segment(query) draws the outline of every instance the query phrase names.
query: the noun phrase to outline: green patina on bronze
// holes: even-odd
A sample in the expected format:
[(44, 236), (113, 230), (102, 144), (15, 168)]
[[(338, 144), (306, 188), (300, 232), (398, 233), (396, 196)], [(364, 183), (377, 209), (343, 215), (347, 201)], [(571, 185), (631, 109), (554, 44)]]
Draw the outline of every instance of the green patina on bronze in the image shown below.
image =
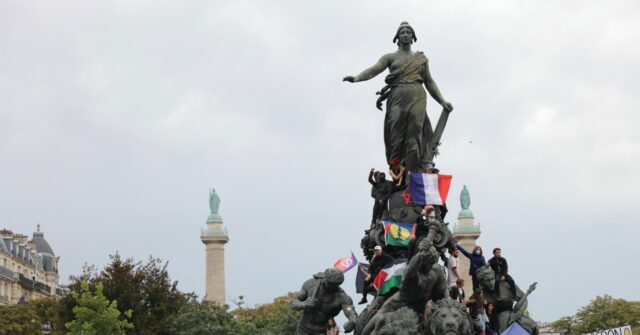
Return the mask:
[(215, 193), (215, 189), (211, 189), (209, 193), (209, 197), (210, 215), (208, 216), (207, 223), (214, 223), (218, 222), (222, 223), (223, 222), (222, 217), (218, 214), (220, 203), (220, 198), (216, 192)]
[(470, 194), (465, 184), (462, 191), (460, 196), (461, 210), (458, 217), (459, 219), (466, 218), (474, 218), (474, 216), (471, 210), (469, 209), (470, 205)]

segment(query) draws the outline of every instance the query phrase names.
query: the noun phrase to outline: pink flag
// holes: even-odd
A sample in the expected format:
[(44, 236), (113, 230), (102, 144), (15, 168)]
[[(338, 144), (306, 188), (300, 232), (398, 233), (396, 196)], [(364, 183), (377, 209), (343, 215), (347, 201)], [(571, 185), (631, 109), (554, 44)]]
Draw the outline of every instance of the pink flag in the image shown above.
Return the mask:
[(355, 266), (358, 262), (353, 254), (354, 253), (351, 253), (351, 257), (348, 257), (342, 258), (335, 262), (334, 267), (342, 271), (343, 273), (346, 272)]

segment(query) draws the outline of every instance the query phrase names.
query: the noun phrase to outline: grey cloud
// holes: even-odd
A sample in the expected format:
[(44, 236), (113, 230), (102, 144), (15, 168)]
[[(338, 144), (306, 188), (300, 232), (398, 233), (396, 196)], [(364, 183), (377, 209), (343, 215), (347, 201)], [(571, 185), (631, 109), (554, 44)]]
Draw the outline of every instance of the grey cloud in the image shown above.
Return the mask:
[[(541, 282), (529, 305), (534, 318), (548, 321), (573, 312), (597, 294), (608, 293), (629, 299), (640, 299), (630, 285), (620, 285), (621, 278), (637, 278), (639, 273), (622, 255), (634, 255), (635, 238), (640, 232), (635, 217), (640, 138), (634, 128), (639, 124), (637, 90), (639, 48), (631, 42), (639, 39), (638, 6), (634, 1), (493, 2), (340, 2), (304, 3), (299, 1), (63, 2), (54, 3), (6, 2), (0, 4), (0, 73), (0, 222), (12, 230), (28, 233), (40, 222), (53, 249), (60, 255), (62, 276), (78, 273), (83, 263), (105, 264), (111, 251), (143, 260), (150, 254), (170, 261), (170, 270), (182, 289), (202, 294), (204, 282), (204, 250), (197, 236), (207, 217), (206, 188), (214, 186), (222, 196), (221, 212), (230, 231), (231, 242), (227, 245), (228, 295), (243, 295), (256, 304), (297, 288), (306, 277), (357, 250), (362, 231), (368, 224), (371, 203), (365, 179), (369, 167), (384, 168), (381, 125), (384, 114), (374, 109), (375, 93), (382, 85), (382, 77), (354, 85), (340, 82), (342, 76), (357, 73), (394, 48), (391, 40), (400, 21), (407, 20), (416, 28), (419, 39), (415, 47), (428, 55), (435, 79), (454, 107), (437, 165), (455, 176), (450, 201), (452, 222), (459, 208), (456, 195), (465, 183), (471, 190), (473, 210), (484, 231), (479, 243), (487, 249), (500, 244), (512, 265), (514, 276), (523, 286), (534, 280)], [(440, 108), (430, 99), (429, 116), (436, 119)], [(605, 265), (611, 272), (594, 272), (594, 265)], [(548, 304), (560, 295), (565, 303)]]

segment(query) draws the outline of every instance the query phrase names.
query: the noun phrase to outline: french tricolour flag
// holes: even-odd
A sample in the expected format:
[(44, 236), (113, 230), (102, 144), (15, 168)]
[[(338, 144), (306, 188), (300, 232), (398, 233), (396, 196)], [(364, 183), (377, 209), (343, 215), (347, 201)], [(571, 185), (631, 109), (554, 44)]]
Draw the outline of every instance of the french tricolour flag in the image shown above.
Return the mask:
[(411, 199), (413, 203), (421, 205), (443, 205), (446, 201), (452, 177), (451, 175), (435, 174), (431, 174), (411, 172), (410, 177), (410, 187)]

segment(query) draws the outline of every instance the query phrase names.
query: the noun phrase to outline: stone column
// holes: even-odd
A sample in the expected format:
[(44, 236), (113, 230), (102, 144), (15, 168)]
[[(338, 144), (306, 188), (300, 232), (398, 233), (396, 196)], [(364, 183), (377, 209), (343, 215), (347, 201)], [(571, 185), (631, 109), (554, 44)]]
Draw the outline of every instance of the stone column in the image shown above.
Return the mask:
[(218, 214), (218, 210), (220, 199), (213, 189), (210, 193), (210, 201), (211, 213), (207, 220), (207, 228), (201, 231), (201, 241), (205, 244), (206, 256), (205, 293), (204, 300), (221, 304), (225, 304), (225, 278), (224, 255), (224, 246), (229, 240), (228, 234), (226, 228), (223, 223), (222, 217)]
[[(470, 202), (470, 196), (467, 187), (464, 186), (460, 196), (462, 209), (458, 216), (458, 223), (454, 226), (452, 231), (454, 236), (457, 240), (459, 245), (469, 252), (472, 252), (481, 233), (479, 225), (474, 224), (474, 216), (469, 208)], [(465, 280), (464, 290), (468, 299), (473, 292), (472, 281), (470, 274), (469, 276), (470, 261), (466, 256), (460, 253), (458, 265), (458, 272), (461, 278)]]
[(201, 236), (201, 240), (205, 244), (206, 256), (206, 267), (205, 290), (206, 294), (204, 298), (206, 300), (221, 304), (225, 304), (225, 278), (224, 255), (224, 246), (228, 241), (228, 237), (213, 237)]

